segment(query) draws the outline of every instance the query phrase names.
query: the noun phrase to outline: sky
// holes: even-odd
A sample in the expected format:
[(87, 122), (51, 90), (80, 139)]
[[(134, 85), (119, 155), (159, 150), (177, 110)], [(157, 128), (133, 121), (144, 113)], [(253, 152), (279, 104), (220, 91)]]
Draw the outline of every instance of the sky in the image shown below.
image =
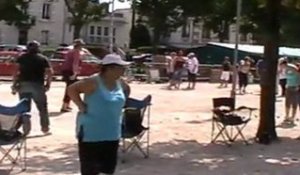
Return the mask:
[[(117, 0), (115, 0), (115, 9), (119, 9), (128, 8), (130, 7), (130, 3), (128, 2), (126, 2), (122, 3)], [(100, 0), (100, 2), (108, 2), (111, 0)]]

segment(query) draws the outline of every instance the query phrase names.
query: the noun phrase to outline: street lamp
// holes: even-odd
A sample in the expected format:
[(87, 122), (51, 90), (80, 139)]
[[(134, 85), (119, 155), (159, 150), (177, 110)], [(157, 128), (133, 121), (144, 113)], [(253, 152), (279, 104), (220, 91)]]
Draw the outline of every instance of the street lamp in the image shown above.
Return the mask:
[(110, 3), (112, 7), (111, 8), (112, 12), (111, 10), (110, 21), (110, 32), (109, 49), (110, 53), (113, 53), (114, 40), (113, 37), (114, 39), (113, 33), (114, 35), (114, 6), (115, 0), (110, 0), (112, 1)]
[(239, 37), (240, 31), (240, 22), (241, 16), (242, 4), (242, 0), (237, 0), (237, 8), (236, 23), (235, 40), (235, 49), (234, 53), (233, 70), (233, 75), (232, 86), (231, 97), (235, 99), (236, 97), (236, 91), (237, 77), (238, 71), (237, 73), (238, 56)]

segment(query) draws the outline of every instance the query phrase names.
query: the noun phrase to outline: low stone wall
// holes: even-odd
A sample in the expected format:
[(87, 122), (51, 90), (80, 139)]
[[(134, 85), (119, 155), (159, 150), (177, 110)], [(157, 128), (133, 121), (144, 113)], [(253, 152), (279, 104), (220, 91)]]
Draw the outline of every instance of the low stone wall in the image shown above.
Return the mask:
[[(208, 81), (211, 83), (219, 83), (220, 78), (222, 70), (221, 67), (221, 65), (203, 65), (203, 64), (199, 66), (199, 72), (197, 78), (200, 81)], [(148, 67), (151, 67), (151, 69), (158, 69), (161, 78), (167, 80), (168, 74), (167, 76), (166, 64), (164, 63), (148, 63)], [(251, 71), (254, 76), (255, 82), (257, 82), (256, 70), (254, 69), (251, 70)], [(185, 80), (188, 77), (184, 77)]]

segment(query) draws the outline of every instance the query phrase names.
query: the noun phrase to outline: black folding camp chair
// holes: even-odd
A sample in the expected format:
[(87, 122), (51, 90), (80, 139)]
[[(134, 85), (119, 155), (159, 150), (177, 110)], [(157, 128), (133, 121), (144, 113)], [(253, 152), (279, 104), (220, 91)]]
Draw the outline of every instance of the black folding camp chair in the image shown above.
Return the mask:
[[(223, 141), (228, 145), (233, 142), (239, 137), (247, 144), (248, 144), (248, 142), (243, 133), (244, 129), (251, 119), (253, 112), (257, 109), (244, 106), (238, 107), (240, 108), (235, 108), (235, 102), (234, 98), (214, 98), (213, 101), (213, 112), (212, 125), (211, 142), (214, 143), (218, 140), (219, 137), (222, 137)], [(245, 111), (249, 114), (247, 116), (243, 116), (239, 115), (240, 111)], [(214, 129), (218, 129), (217, 133)]]
[[(125, 154), (133, 150), (133, 148), (137, 148), (143, 155), (146, 158), (150, 157), (149, 156), (150, 126), (150, 107), (152, 98), (151, 95), (146, 96), (143, 100), (139, 100), (130, 98), (127, 101), (126, 106), (124, 110), (124, 116), (122, 126), (122, 152)], [(146, 144), (146, 148), (144, 148), (143, 144)], [(145, 118), (146, 116), (146, 120), (144, 120)]]
[[(29, 112), (28, 100), (25, 99), (20, 101), (17, 105), (13, 107), (9, 107), (0, 105), (0, 165), (3, 164), (10, 166), (9, 172), (13, 170), (15, 166), (19, 166), (21, 169), (21, 171), (25, 171), (27, 166), (26, 161), (27, 152), (26, 141), (26, 136), (29, 132), (31, 127), (30, 122), (30, 115), (26, 112)], [(20, 127), (23, 127), (23, 130), (21, 131)]]

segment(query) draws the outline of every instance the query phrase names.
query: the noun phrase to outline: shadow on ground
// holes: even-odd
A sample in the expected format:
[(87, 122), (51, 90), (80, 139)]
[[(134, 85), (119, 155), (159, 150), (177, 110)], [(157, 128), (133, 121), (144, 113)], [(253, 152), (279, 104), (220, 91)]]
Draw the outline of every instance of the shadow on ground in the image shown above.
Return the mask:
[(267, 175), (298, 175), (299, 173), (300, 164), (299, 141), (294, 140), (287, 138), (283, 138), (282, 141), (268, 146), (255, 144), (246, 146), (246, 145), (238, 143), (230, 147), (222, 145), (208, 144), (203, 144), (193, 140), (176, 140), (171, 143), (157, 143), (152, 146), (152, 153), (151, 158), (146, 160), (138, 157), (139, 156), (131, 157), (128, 164), (120, 165), (119, 172), (118, 174), (127, 175), (150, 175), (154, 174), (175, 175), (196, 175), (200, 174), (211, 175), (226, 175), (231, 174), (242, 175), (250, 175), (254, 174)]
[[(77, 148), (75, 144), (62, 144), (60, 148), (53, 149), (49, 148), (29, 147), (28, 152), (31, 154), (27, 156), (27, 170), (20, 174), (20, 170), (17, 166), (10, 175), (23, 174), (37, 174), (46, 175), (50, 174), (65, 175), (70, 174), (74, 175), (74, 174), (78, 173), (79, 167), (78, 163)], [(9, 173), (4, 168), (2, 171), (0, 167), (0, 175), (8, 175)], [(5, 167), (9, 168), (6, 164)]]
[[(198, 175), (199, 173), (207, 175), (225, 175), (229, 174), (244, 175), (252, 175), (256, 174), (265, 175), (299, 175), (300, 163), (299, 141), (288, 138), (283, 138), (282, 141), (268, 146), (255, 144), (246, 146), (240, 143), (235, 144), (229, 147), (223, 145), (198, 143), (196, 140), (174, 140), (170, 142), (155, 143), (151, 147), (151, 155), (149, 159), (145, 159), (136, 151), (126, 156), (126, 163), (119, 163), (118, 169), (116, 174), (125, 175), (157, 175), (161, 174), (166, 175)], [(59, 174), (63, 175), (72, 174), (78, 174), (79, 167), (77, 155), (77, 148), (75, 144), (63, 144), (58, 148), (54, 149), (48, 148), (46, 152), (43, 148), (30, 148), (29, 152), (34, 152), (35, 155), (28, 156), (28, 168), (25, 174), (41, 174), (45, 175), (52, 174)], [(2, 169), (1, 175), (6, 175)]]

